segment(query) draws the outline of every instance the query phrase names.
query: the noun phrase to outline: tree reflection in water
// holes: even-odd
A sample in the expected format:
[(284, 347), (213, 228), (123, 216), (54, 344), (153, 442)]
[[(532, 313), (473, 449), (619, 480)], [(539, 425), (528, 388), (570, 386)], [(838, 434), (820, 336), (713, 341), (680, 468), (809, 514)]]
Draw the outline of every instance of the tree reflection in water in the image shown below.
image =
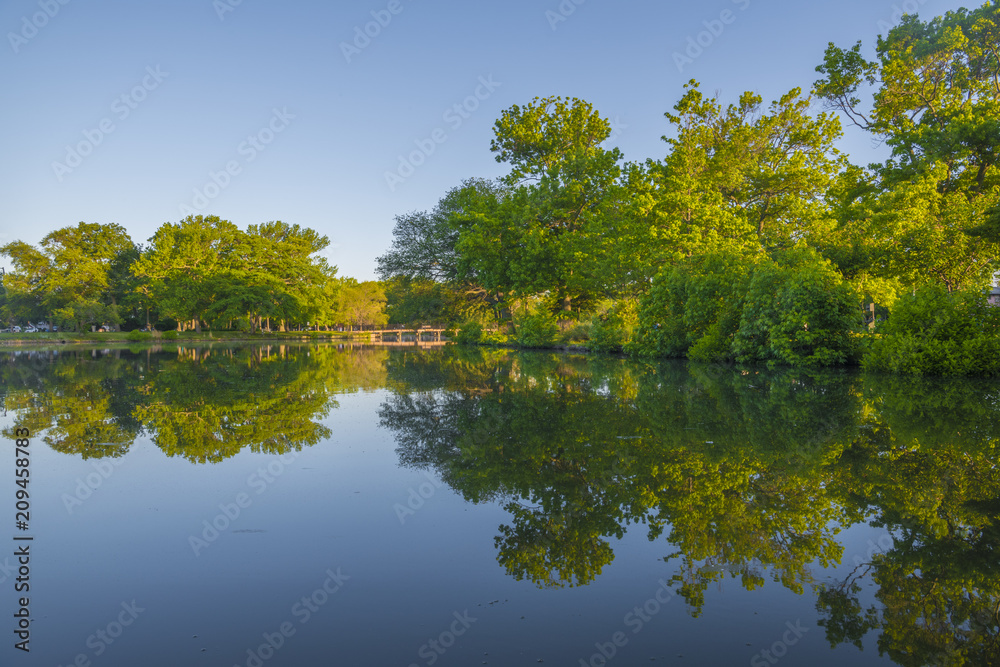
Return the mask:
[[(669, 363), (650, 365), (620, 359), (458, 348), (424, 351), (274, 345), (27, 353), (0, 355), (0, 395), (14, 419), (4, 436), (26, 427), (57, 451), (85, 458), (123, 456), (137, 437), (146, 436), (167, 454), (198, 463), (218, 462), (244, 450), (277, 454), (319, 443), (331, 435), (321, 420), (337, 407), (337, 393), (386, 388), (392, 392), (379, 411), (380, 424), (395, 434), (400, 462), (414, 468), (434, 470), (469, 502), (497, 502), (511, 514), (496, 536), (497, 559), (512, 576), (543, 588), (588, 585), (614, 560), (614, 544), (635, 524), (663, 548), (663, 559), (673, 566), (670, 582), (695, 616), (702, 612), (708, 585), (735, 578), (749, 591), (772, 582), (814, 597), (830, 644), (860, 643), (866, 633), (877, 630), (879, 651), (903, 665), (992, 665), (1000, 653), (1000, 470), (1000, 387), (970, 380), (930, 381), (842, 372), (768, 371)], [(884, 547), (863, 555), (845, 553), (837, 533), (861, 523), (885, 530)], [(825, 568), (842, 564), (848, 576), (836, 579)], [(864, 582), (878, 586), (874, 598), (861, 596)]]
[[(499, 501), (512, 517), (495, 538), (499, 561), (513, 577), (544, 587), (588, 585), (614, 557), (612, 539), (621, 538), (631, 524), (642, 524), (649, 540), (665, 540), (665, 560), (680, 563), (670, 581), (696, 617), (702, 612), (707, 585), (734, 577), (749, 591), (771, 579), (794, 592), (814, 594), (830, 644), (856, 642), (871, 629), (879, 630), (879, 650), (901, 664), (988, 664), (1000, 654), (1000, 559), (998, 553), (1000, 406), (998, 386), (969, 380), (925, 381), (842, 372), (766, 371), (669, 363), (653, 366), (617, 359), (452, 349), (394, 361), (387, 378), (397, 391), (381, 408), (381, 424), (395, 432), (400, 460), (410, 467), (433, 469), (470, 502)], [(846, 559), (836, 534), (859, 523), (882, 527), (893, 537), (883, 549), (864, 557), (846, 580), (836, 580), (823, 570)], [(859, 594), (864, 578), (878, 585), (877, 605), (864, 606)]]

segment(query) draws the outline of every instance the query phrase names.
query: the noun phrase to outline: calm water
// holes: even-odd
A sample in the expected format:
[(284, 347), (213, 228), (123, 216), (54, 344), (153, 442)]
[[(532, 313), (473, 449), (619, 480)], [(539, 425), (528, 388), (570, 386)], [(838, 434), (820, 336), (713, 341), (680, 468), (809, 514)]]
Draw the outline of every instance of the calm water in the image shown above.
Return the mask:
[[(987, 665), (999, 662), (1000, 528), (1000, 386), (967, 381), (929, 382), (846, 373), (750, 372), (730, 368), (487, 350), (216, 346), (0, 353), (3, 443), (0, 447), (0, 665), (270, 665), (751, 665)], [(18, 601), (14, 536), (30, 541), (30, 655), (15, 649)], [(14, 428), (30, 429), (30, 526), (16, 529)]]

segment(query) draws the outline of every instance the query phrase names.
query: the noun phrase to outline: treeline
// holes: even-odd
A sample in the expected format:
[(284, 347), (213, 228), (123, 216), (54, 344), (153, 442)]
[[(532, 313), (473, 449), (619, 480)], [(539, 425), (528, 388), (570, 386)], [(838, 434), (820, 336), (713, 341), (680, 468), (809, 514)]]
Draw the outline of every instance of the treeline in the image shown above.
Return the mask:
[(0, 247), (0, 253), (10, 258), (15, 270), (5, 276), (0, 301), (0, 316), (6, 323), (43, 321), (80, 331), (103, 325), (133, 329), (148, 326), (200, 331), (205, 327), (256, 332), (263, 329), (283, 331), (308, 325), (327, 329), (375, 326), (385, 324), (385, 291), (379, 283), (336, 277), (337, 269), (318, 254), (329, 245), (329, 239), (313, 230), (277, 221), (249, 226), (245, 231), (218, 216), (196, 216), (160, 226), (146, 246), (135, 244), (121, 225), (84, 223), (54, 231), (44, 237), (38, 247), (17, 240)]
[[(576, 338), (593, 349), (621, 349), (640, 355), (683, 356), (710, 360), (825, 365), (862, 361), (876, 369), (922, 373), (1000, 373), (1000, 316), (986, 306), (986, 293), (1000, 265), (1000, 2), (995, 0), (974, 11), (958, 10), (924, 23), (909, 15), (876, 44), (874, 61), (865, 59), (860, 42), (846, 49), (829, 44), (810, 94), (796, 87), (767, 106), (759, 95), (746, 91), (732, 105), (704, 95), (693, 80), (667, 117), (665, 158), (630, 163), (611, 145), (612, 125), (584, 100), (551, 97), (508, 108), (496, 123), (491, 150), (509, 172), (496, 181), (469, 180), (447, 193), (433, 210), (397, 216), (392, 249), (378, 259), (379, 276), (388, 281), (389, 311), (464, 322), (459, 339), (543, 346)], [(892, 152), (884, 164), (854, 165), (835, 146), (843, 134), (842, 119)]]

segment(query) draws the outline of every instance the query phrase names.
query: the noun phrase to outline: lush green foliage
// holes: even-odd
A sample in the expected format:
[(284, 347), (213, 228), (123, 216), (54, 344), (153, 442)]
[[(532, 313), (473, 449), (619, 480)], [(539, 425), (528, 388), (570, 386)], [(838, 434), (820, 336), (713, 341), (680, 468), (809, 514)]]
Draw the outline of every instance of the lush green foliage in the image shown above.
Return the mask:
[(483, 327), (478, 321), (470, 320), (462, 325), (458, 330), (454, 339), (456, 343), (467, 345), (475, 345), (480, 343), (483, 338)]
[(859, 333), (863, 324), (859, 298), (828, 261), (823, 259), (812, 249), (802, 247), (780, 254), (777, 262), (761, 262), (755, 268), (743, 306), (739, 326), (734, 335), (732, 349), (739, 362), (771, 361), (791, 365), (828, 365), (843, 364), (854, 356), (854, 334)]
[(528, 348), (548, 348), (554, 346), (559, 330), (556, 320), (553, 314), (543, 307), (535, 307), (522, 317), (515, 319), (515, 340), (518, 345)]
[(692, 257), (665, 268), (655, 279), (647, 297), (642, 301), (637, 334), (628, 351), (639, 355), (672, 357), (687, 356), (701, 360), (724, 360), (732, 357), (732, 339), (739, 323), (750, 275), (757, 260), (753, 256), (743, 253), (715, 252)]
[(603, 312), (598, 311), (591, 317), (586, 346), (591, 351), (604, 353), (621, 352), (631, 340), (638, 323), (637, 301), (630, 299), (625, 299), (613, 304)]
[(122, 320), (119, 305), (126, 299), (127, 291), (120, 278), (121, 264), (135, 257), (137, 251), (124, 228), (116, 224), (104, 225), (80, 222), (77, 226), (60, 229), (45, 235), (38, 248), (20, 241), (14, 241), (0, 247), (0, 253), (11, 258), (14, 270), (4, 277), (3, 299), (0, 303), (0, 319), (8, 323), (47, 320), (64, 328), (71, 327), (82, 332), (87, 325), (118, 325)]
[(918, 375), (1000, 375), (1000, 308), (989, 306), (983, 293), (975, 291), (949, 293), (939, 286), (931, 285), (899, 298), (892, 306), (890, 319), (878, 329), (878, 334), (864, 359), (865, 367), (872, 370)]
[(272, 324), (282, 331), (291, 326), (377, 326), (385, 323), (385, 294), (380, 284), (335, 278), (336, 270), (318, 255), (330, 242), (313, 230), (277, 221), (251, 226), (245, 231), (216, 216), (191, 216), (177, 223), (168, 223), (159, 227), (146, 248), (136, 247), (121, 226), (82, 223), (50, 233), (37, 248), (17, 240), (0, 248), (0, 253), (11, 258), (15, 270), (7, 274), (0, 297), (0, 319), (9, 323), (45, 320), (81, 332), (92, 326), (137, 328), (159, 322), (200, 331), (203, 325), (255, 332)]
[[(950, 291), (987, 288), (1000, 267), (1000, 153), (995, 148), (1000, 122), (999, 54), (1000, 4), (993, 2), (973, 11), (961, 10), (925, 22), (908, 15), (877, 42), (875, 61), (867, 61), (859, 44), (847, 50), (829, 46), (812, 92), (794, 88), (770, 102), (748, 91), (729, 104), (705, 95), (692, 80), (666, 117), (665, 158), (628, 164), (613, 143), (616, 126), (584, 100), (548, 97), (507, 108), (495, 124), (492, 151), (510, 170), (494, 183), (468, 181), (442, 199), (435, 211), (399, 217), (393, 250), (379, 262), (396, 276), (417, 275), (444, 283), (456, 277), (481, 290), (497, 324), (514, 321), (519, 302), (544, 300), (562, 319), (590, 323), (588, 346), (596, 350), (624, 349), (636, 354), (801, 365), (829, 365), (856, 361), (868, 340), (859, 333), (863, 305), (875, 303), (880, 314), (901, 295), (934, 283)], [(890, 146), (893, 156), (882, 165), (854, 166), (837, 150), (842, 118)], [(634, 332), (608, 317), (605, 301), (642, 303)], [(814, 112), (814, 95), (829, 106)]]
[(715, 253), (695, 257), (678, 263), (658, 276), (640, 311), (640, 327), (629, 351), (640, 355), (686, 357), (700, 361), (776, 362), (791, 365), (830, 365), (844, 363), (853, 356), (854, 334), (861, 328), (860, 300), (830, 264), (809, 247), (797, 247), (778, 254), (778, 260), (737, 254)]

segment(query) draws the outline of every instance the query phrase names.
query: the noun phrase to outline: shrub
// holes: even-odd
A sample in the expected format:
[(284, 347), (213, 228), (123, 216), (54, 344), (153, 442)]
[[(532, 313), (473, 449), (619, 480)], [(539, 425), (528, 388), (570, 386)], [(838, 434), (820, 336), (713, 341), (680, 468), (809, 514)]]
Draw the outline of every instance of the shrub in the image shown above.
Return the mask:
[(634, 339), (626, 343), (626, 352), (644, 356), (688, 356), (715, 361), (732, 357), (731, 342), (737, 328), (750, 274), (758, 261), (756, 257), (737, 251), (721, 251), (685, 259), (671, 267), (665, 268), (655, 277), (649, 294), (640, 305)]
[(170, 330), (163, 333), (162, 338), (166, 340), (174, 340), (178, 339), (179, 335), (176, 330)]
[(454, 336), (454, 341), (460, 344), (467, 345), (475, 345), (481, 343), (483, 336), (483, 327), (478, 321), (469, 321), (462, 325)]
[(517, 323), (515, 341), (520, 347), (535, 348), (553, 347), (558, 333), (558, 327), (554, 316), (543, 308), (539, 308), (524, 317)]
[(131, 331), (126, 335), (126, 339), (130, 341), (142, 341), (149, 340), (152, 336), (150, 333), (141, 331), (137, 329)]
[(1000, 375), (1000, 308), (990, 307), (984, 294), (974, 291), (947, 292), (941, 285), (927, 285), (913, 294), (898, 298), (890, 307), (890, 318), (880, 327), (863, 360), (864, 368), (871, 370), (916, 375)]
[(510, 344), (510, 337), (502, 331), (498, 329), (491, 330), (484, 330), (481, 341), (481, 344), (495, 346)]
[[(587, 322), (574, 322), (559, 334), (557, 339), (559, 343), (565, 344), (569, 344), (585, 342), (590, 339), (592, 327), (591, 323)], [(567, 324), (563, 322), (563, 327)]]
[(586, 347), (592, 351), (601, 353), (620, 352), (630, 341), (636, 329), (638, 317), (637, 305), (634, 300), (629, 299), (617, 302), (604, 313), (595, 314), (591, 321), (590, 339)]
[(769, 361), (796, 366), (830, 365), (842, 364), (854, 356), (855, 335), (864, 326), (859, 297), (828, 260), (823, 259), (813, 248), (799, 246), (783, 253), (776, 262), (761, 262), (755, 268), (743, 306), (738, 328), (733, 339), (733, 351), (739, 362)]

